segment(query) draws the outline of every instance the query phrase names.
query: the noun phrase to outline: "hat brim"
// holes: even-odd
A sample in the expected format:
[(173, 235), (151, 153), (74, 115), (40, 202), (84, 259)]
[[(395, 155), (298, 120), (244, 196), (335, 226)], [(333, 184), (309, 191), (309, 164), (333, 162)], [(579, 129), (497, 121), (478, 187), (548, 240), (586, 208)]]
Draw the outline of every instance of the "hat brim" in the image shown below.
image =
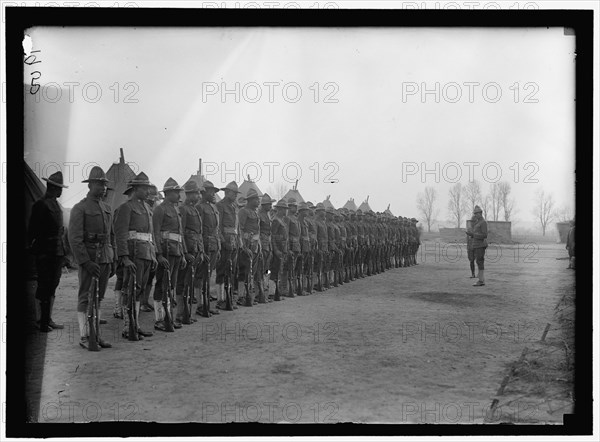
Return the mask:
[(270, 201), (261, 201), (261, 205), (263, 205), (272, 204), (276, 202), (278, 200), (273, 199)]
[(88, 178), (87, 180), (83, 180), (82, 183), (86, 183), (99, 181), (107, 183), (111, 181), (105, 178)]
[(219, 190), (225, 191), (227, 190), (240, 194), (238, 193), (243, 193), (238, 190), (235, 190), (227, 188), (220, 188)]
[(46, 178), (41, 178), (50, 184), (55, 186), (58, 187), (64, 188), (68, 188), (69, 187), (63, 184), (59, 183), (58, 183)]

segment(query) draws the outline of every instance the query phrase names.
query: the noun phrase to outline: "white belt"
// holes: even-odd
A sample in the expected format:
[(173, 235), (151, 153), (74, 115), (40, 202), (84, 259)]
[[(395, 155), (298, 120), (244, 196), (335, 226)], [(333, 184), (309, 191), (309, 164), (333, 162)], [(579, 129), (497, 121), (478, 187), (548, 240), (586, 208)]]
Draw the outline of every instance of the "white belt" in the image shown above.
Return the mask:
[(163, 239), (167, 239), (179, 242), (182, 242), (182, 237), (180, 234), (163, 231), (162, 233), (161, 231), (161, 236)]
[(134, 239), (137, 240), (146, 241), (152, 243), (153, 241), (152, 234), (150, 233), (145, 233), (133, 231), (129, 231), (128, 239), (130, 240)]

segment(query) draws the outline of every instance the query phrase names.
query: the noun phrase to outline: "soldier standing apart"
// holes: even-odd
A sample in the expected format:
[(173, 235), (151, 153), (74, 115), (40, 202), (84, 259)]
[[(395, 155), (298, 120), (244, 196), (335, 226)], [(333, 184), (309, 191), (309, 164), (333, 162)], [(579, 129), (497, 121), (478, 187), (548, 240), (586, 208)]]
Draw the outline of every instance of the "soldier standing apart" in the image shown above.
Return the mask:
[[(474, 253), (473, 244), (474, 238), (467, 233), (467, 254), (471, 270), (471, 274), (470, 278), (476, 278), (475, 271), (475, 257)], [(467, 220), (467, 232), (472, 232), (473, 225), (475, 221), (474, 215), (470, 220)]]
[(258, 212), (259, 220), (259, 229), (262, 254), (262, 259), (259, 261), (258, 270), (260, 276), (258, 300), (258, 303), (264, 303), (271, 302), (273, 296), (269, 294), (269, 284), (267, 280), (266, 287), (263, 287), (265, 280), (265, 276), (269, 270), (271, 270), (272, 255), (271, 236), (271, 219), (269, 215), (272, 208), (272, 203), (275, 202), (268, 194), (264, 194), (261, 199), (261, 205)]
[[(154, 244), (154, 238), (151, 213), (146, 201), (151, 184), (145, 172), (140, 172), (129, 184), (133, 189), (131, 199), (120, 206), (114, 222), (114, 230), (116, 238), (117, 254), (122, 264), (124, 273), (123, 286), (128, 289), (131, 273), (135, 271), (136, 279), (136, 286), (133, 294), (135, 301), (135, 316), (139, 315), (140, 304), (151, 268), (156, 266), (156, 252)], [(125, 314), (125, 322), (122, 336), (127, 339), (128, 333), (129, 318)], [(138, 326), (138, 335), (140, 339), (153, 335), (153, 332), (145, 332)]]
[[(184, 184), (185, 197), (186, 196), (184, 204), (180, 209), (182, 227), (184, 243), (187, 252), (185, 258), (187, 264), (184, 271), (177, 277), (177, 299), (183, 299), (184, 289), (186, 285), (191, 284), (193, 288), (189, 296), (195, 297), (196, 293), (200, 298), (201, 285), (200, 287), (201, 275), (199, 265), (204, 259), (205, 255), (202, 235), (202, 220), (199, 212), (196, 206), (198, 202), (200, 189), (195, 181), (189, 181)], [(190, 280), (191, 276), (192, 268), (194, 269), (194, 281)], [(196, 319), (190, 317), (190, 323), (196, 322)]]
[[(101, 200), (106, 190), (108, 181), (103, 170), (95, 165), (90, 172), (89, 178), (82, 183), (88, 183), (89, 192), (86, 197), (72, 208), (70, 216), (68, 235), (74, 258), (79, 267), (78, 273), (79, 285), (77, 309), (77, 317), (80, 334), (80, 345), (84, 348), (89, 348), (89, 331), (87, 317), (89, 293), (92, 288), (92, 279), (97, 277), (98, 289), (98, 316), (100, 320), (100, 305), (106, 291), (108, 280), (116, 271), (114, 256), (115, 240), (112, 219), (112, 210), (110, 206)], [(113, 346), (100, 338), (100, 330), (96, 330), (98, 345), (102, 348), (109, 348)]]
[[(199, 273), (202, 280), (202, 290), (206, 295), (202, 302), (208, 302), (207, 306), (199, 302), (196, 311), (197, 315), (208, 317), (212, 314), (219, 314), (219, 310), (210, 310), (210, 293), (205, 293), (210, 290), (210, 277), (219, 260), (221, 247), (220, 243), (219, 214), (218, 210), (215, 204), (215, 193), (220, 190), (215, 187), (211, 181), (205, 181), (201, 189), (202, 197), (201, 203), (196, 206), (201, 217), (202, 229), (202, 237), (206, 258), (201, 264)], [(219, 294), (218, 302), (222, 302), (224, 307), (224, 297), (222, 291)]]
[[(165, 196), (165, 200), (153, 210), (152, 221), (156, 239), (156, 249), (158, 265), (156, 272), (156, 283), (154, 292), (155, 330), (166, 331), (164, 321), (165, 314), (162, 302), (166, 286), (169, 282), (165, 280), (165, 271), (170, 272), (170, 289), (173, 293), (176, 288), (180, 268), (185, 268), (187, 264), (185, 257), (187, 251), (183, 239), (182, 225), (178, 205), (181, 188), (174, 179), (170, 178), (166, 181), (162, 191)], [(177, 311), (173, 326), (177, 329), (182, 327), (181, 320), (183, 312), (183, 304), (182, 295), (176, 294)]]
[(474, 223), (472, 232), (467, 232), (467, 235), (473, 237), (473, 246), (475, 258), (478, 268), (478, 281), (473, 284), (473, 286), (485, 286), (484, 275), (484, 261), (485, 251), (488, 245), (486, 239), (488, 235), (487, 223), (482, 215), (482, 210), (479, 206), (475, 206), (473, 214)]
[(280, 293), (279, 284), (282, 274), (283, 266), (287, 259), (288, 247), (288, 236), (287, 225), (284, 219), (287, 212), (287, 203), (282, 199), (275, 205), (276, 213), (275, 217), (272, 221), (271, 228), (271, 235), (273, 252), (273, 256), (271, 272), (271, 280), (273, 280), (275, 284), (275, 288), (274, 301), (281, 301), (285, 299)]
[(244, 300), (240, 297), (237, 304), (249, 307), (259, 302), (254, 299), (252, 294), (255, 280), (259, 290), (259, 296), (261, 296), (262, 290), (258, 268), (259, 255), (262, 257), (261, 243), (260, 238), (260, 222), (257, 210), (261, 199), (255, 189), (250, 189), (245, 199), (246, 203), (243, 208), (240, 208), (238, 215), (241, 240), (242, 243), (239, 258), (239, 280), (248, 285)]
[(575, 219), (570, 221), (570, 226), (571, 226), (567, 235), (566, 246), (567, 251), (568, 249), (569, 259), (569, 265), (566, 269), (575, 269)]
[[(216, 283), (218, 287), (219, 299), (224, 300), (217, 303), (217, 308), (225, 309), (225, 296), (223, 289), (225, 275), (228, 275), (230, 289), (233, 293), (237, 292), (237, 282), (234, 277), (234, 270), (237, 266), (238, 250), (241, 245), (239, 236), (237, 196), (239, 192), (237, 183), (234, 181), (229, 183), (226, 187), (221, 189), (225, 192), (224, 198), (216, 204), (219, 214), (219, 222), (221, 246), (221, 256), (217, 266)], [(233, 299), (232, 309), (238, 309)]]
[(31, 253), (35, 255), (37, 272), (37, 283), (36, 298), (39, 302), (41, 315), (39, 327), (41, 332), (47, 333), (55, 329), (63, 329), (64, 325), (55, 323), (52, 319), (52, 313), (55, 297), (56, 288), (58, 287), (65, 258), (64, 230), (62, 210), (57, 200), (61, 196), (63, 188), (69, 188), (63, 184), (62, 172), (53, 173), (49, 178), (41, 178), (47, 182), (47, 187), (45, 195), (33, 204), (29, 225), (29, 241)]

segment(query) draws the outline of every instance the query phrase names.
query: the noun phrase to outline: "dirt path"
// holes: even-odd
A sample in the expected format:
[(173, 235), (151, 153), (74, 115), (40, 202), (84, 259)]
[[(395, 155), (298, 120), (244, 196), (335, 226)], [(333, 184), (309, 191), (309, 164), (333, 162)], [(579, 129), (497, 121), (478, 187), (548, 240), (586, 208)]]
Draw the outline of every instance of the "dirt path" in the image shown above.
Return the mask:
[[(297, 422), (482, 423), (505, 372), (529, 341), (538, 341), (562, 293), (574, 283), (574, 272), (565, 269), (567, 262), (554, 259), (565, 255), (561, 245), (543, 245), (533, 254), (504, 247), (496, 260), (491, 249), (485, 287), (473, 288), (465, 256), (455, 263), (451, 251), (441, 257), (429, 243), (430, 253), (420, 255), (420, 265), (392, 270), (318, 294), (222, 313), (171, 333), (159, 333), (136, 344), (120, 338), (121, 323), (112, 317), (112, 289), (107, 292), (105, 336), (115, 347), (95, 353), (80, 349), (75, 314), (77, 273), (63, 277), (54, 317), (68, 326), (48, 336), (39, 422), (67, 422), (129, 420), (169, 422), (225, 422), (234, 421)], [(142, 326), (151, 331), (154, 313), (141, 313)]]

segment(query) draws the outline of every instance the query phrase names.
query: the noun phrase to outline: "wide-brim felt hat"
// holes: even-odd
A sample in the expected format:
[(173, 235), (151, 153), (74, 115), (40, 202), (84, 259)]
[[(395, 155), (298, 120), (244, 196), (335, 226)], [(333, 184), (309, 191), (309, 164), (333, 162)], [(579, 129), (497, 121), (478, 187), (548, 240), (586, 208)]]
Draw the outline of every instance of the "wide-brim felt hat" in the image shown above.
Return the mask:
[(271, 204), (277, 201), (276, 200), (271, 198), (268, 194), (265, 193), (262, 197), (261, 200), (261, 205), (270, 204)]
[(260, 197), (260, 196), (256, 190), (251, 188), (248, 192), (245, 198), (245, 200), (248, 200), (254, 198), (259, 199)]
[(200, 192), (200, 188), (197, 183), (196, 181), (191, 180), (187, 182), (186, 182), (183, 187), (185, 193), (189, 193)]
[(287, 201), (288, 208), (290, 206), (298, 206), (298, 204), (295, 198), (289, 198)]
[(482, 209), (477, 205), (476, 205), (473, 210), (473, 213), (482, 213)]
[(236, 193), (241, 193), (238, 188), (238, 186), (236, 182), (234, 181), (232, 181), (223, 188), (220, 189), (224, 191), (228, 190), (231, 191), (232, 191)]
[(108, 183), (109, 181), (106, 177), (106, 175), (102, 168), (98, 166), (94, 166), (91, 170), (88, 179), (82, 181), (82, 183), (88, 183), (94, 181), (98, 181)]
[(170, 191), (174, 190), (177, 191), (181, 191), (182, 187), (178, 185), (178, 184), (172, 177), (168, 178), (163, 187), (162, 192)]
[(64, 188), (68, 188), (68, 186), (64, 185), (63, 182), (63, 176), (61, 171), (58, 171), (51, 175), (47, 178), (41, 178), (50, 184), (59, 187)]
[(306, 203), (309, 209), (316, 209), (316, 207), (312, 202), (308, 201)]
[(310, 210), (309, 209), (309, 207), (307, 203), (303, 202), (301, 202), (298, 206), (298, 211)]
[(202, 185), (202, 187), (201, 191), (206, 191), (204, 190), (212, 189), (216, 192), (220, 191), (222, 189), (215, 187), (211, 181), (204, 181)]
[(274, 207), (279, 208), (288, 208), (288, 205), (285, 200), (282, 199), (277, 202)]

